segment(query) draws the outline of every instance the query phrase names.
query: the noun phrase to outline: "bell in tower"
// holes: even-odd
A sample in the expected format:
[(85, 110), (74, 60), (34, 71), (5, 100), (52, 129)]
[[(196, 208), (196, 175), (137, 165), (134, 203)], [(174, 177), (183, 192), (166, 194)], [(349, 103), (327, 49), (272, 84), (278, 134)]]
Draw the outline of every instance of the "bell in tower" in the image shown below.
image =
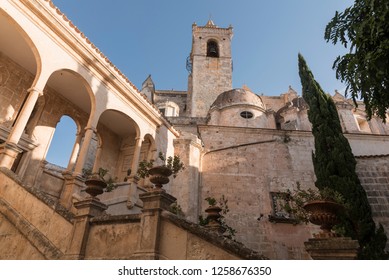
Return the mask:
[(208, 40), (207, 47), (207, 56), (210, 57), (219, 57), (218, 47), (217, 42), (216, 42), (212, 40), (210, 40), (209, 42)]

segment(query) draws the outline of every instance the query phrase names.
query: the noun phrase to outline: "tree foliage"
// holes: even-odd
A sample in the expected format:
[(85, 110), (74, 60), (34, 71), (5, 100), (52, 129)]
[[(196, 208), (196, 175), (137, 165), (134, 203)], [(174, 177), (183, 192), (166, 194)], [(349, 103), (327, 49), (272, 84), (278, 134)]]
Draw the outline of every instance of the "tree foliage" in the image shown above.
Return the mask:
[(312, 155), (315, 174), (317, 179), (315, 183), (316, 187), (320, 190), (330, 188), (341, 194), (348, 206), (348, 218), (343, 220), (342, 225), (345, 235), (358, 240), (361, 248), (359, 257), (365, 259), (377, 259), (388, 258), (384, 250), (387, 239), (382, 227), (376, 233), (376, 227), (372, 218), (372, 214), (365, 190), (361, 185), (355, 170), (356, 166), (356, 162), (350, 146), (347, 139), (343, 134), (335, 104), (330, 96), (325, 94), (309, 69), (303, 57), (299, 53), (299, 73), (303, 89), (303, 97), (309, 106), (308, 117), (312, 125), (312, 132), (314, 136), (315, 146), (315, 151)]
[(336, 12), (334, 17), (326, 26), (324, 38), (334, 44), (341, 43), (345, 48), (349, 48), (349, 53), (342, 56), (337, 56), (332, 68), (336, 70), (336, 77), (346, 84), (346, 96), (349, 92), (355, 103), (358, 98), (362, 99), (366, 107), (366, 113), (370, 119), (372, 115), (376, 114), (385, 121), (386, 119), (386, 111), (389, 107), (389, 0), (355, 0), (354, 5), (346, 9), (342, 12)]

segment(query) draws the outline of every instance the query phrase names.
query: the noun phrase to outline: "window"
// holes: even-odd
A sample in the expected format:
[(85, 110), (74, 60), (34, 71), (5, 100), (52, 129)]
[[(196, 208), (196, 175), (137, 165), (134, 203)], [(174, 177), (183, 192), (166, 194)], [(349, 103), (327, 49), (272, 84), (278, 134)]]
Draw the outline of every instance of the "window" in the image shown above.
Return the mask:
[(162, 114), (163, 115), (167, 117), (178, 117), (179, 115), (179, 108), (177, 104), (173, 102), (169, 101), (168, 101), (161, 104), (157, 105), (159, 109)]
[(270, 193), (272, 206), (272, 212), (270, 216), (269, 214), (269, 221), (275, 223), (286, 223), (297, 224), (298, 222), (291, 214), (286, 211), (282, 206), (289, 202), (287, 202), (287, 198), (288, 194), (284, 192), (272, 192)]
[(208, 40), (207, 47), (207, 56), (210, 57), (219, 57), (219, 52), (218, 45), (216, 41), (210, 40), (209, 42)]
[(356, 117), (359, 128), (360, 131), (363, 132), (367, 133), (371, 133), (371, 130), (367, 120), (365, 118), (358, 116)]
[(249, 119), (253, 118), (253, 113), (248, 111), (244, 111), (240, 113), (240, 115), (242, 118)]

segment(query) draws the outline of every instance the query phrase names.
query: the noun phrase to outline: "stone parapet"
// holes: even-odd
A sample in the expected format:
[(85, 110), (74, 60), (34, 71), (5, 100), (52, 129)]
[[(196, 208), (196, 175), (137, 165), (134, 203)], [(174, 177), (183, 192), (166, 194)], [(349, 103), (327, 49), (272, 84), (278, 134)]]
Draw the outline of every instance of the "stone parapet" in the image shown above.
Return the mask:
[(329, 238), (313, 238), (308, 241), (304, 243), (306, 249), (312, 259), (317, 260), (351, 260), (356, 259), (359, 245), (357, 240), (353, 240), (348, 237), (331, 237)]
[(65, 259), (84, 259), (85, 255), (85, 251), (87, 244), (89, 236), (90, 228), (90, 219), (94, 217), (102, 215), (107, 208), (107, 206), (94, 197), (89, 197), (84, 200), (74, 203), (74, 207), (77, 209), (77, 214), (74, 220), (72, 235), (65, 255)]

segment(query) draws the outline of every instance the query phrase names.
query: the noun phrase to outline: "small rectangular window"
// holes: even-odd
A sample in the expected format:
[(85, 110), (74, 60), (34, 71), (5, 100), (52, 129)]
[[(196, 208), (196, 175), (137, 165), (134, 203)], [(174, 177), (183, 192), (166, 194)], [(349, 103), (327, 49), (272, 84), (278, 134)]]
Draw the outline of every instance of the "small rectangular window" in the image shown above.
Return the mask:
[(270, 194), (272, 206), (272, 212), (269, 216), (269, 221), (275, 223), (286, 223), (297, 224), (298, 222), (291, 214), (286, 211), (282, 206), (289, 202), (287, 202), (287, 198), (288, 194), (284, 192), (271, 192)]

